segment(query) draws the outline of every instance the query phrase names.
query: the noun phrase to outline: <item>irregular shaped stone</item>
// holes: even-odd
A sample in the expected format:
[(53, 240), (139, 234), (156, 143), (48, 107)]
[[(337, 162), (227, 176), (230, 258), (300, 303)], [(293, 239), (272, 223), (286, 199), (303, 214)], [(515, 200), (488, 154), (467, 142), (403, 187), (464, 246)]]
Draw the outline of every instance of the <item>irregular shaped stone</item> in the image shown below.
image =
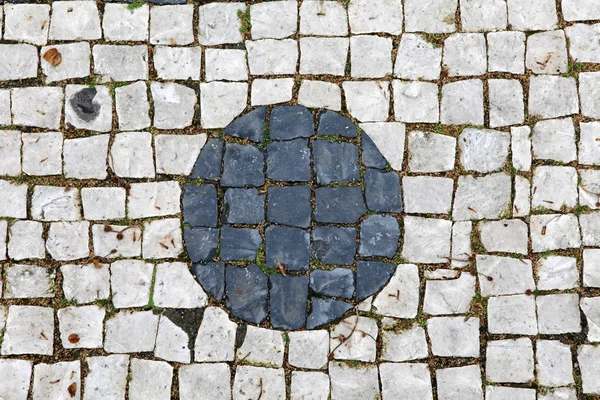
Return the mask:
[(55, 296), (54, 290), (55, 272), (49, 269), (37, 266), (31, 265), (11, 264), (4, 268), (5, 286), (4, 298), (10, 299), (29, 298), (51, 298)]
[(257, 324), (264, 322), (267, 316), (268, 280), (267, 276), (263, 273), (257, 265), (253, 264), (243, 268), (228, 265), (226, 268), (225, 278), (226, 284), (226, 306), (231, 311), (232, 315), (245, 321)]
[(483, 84), (481, 80), (476, 79), (464, 80), (445, 84), (442, 88), (441, 113), (441, 124), (462, 125), (467, 124), (481, 126), (484, 124), (484, 111)]
[(210, 184), (200, 185), (189, 184), (184, 186), (184, 190), (182, 202), (183, 206), (183, 218), (185, 222), (193, 227), (216, 227), (218, 218), (217, 199), (217, 193), (214, 185)]
[(221, 230), (220, 251), (220, 257), (222, 261), (241, 260), (254, 260), (257, 256), (259, 247), (263, 242), (258, 230), (247, 228), (235, 228), (228, 226), (224, 226)]
[(0, 62), (0, 79), (5, 80), (18, 80), (22, 79), (33, 78), (37, 76), (38, 60), (37, 49), (35, 46), (28, 44), (2, 44), (0, 47), (0, 52), (6, 55)]
[(46, 254), (44, 241), (42, 237), (43, 231), (43, 226), (40, 222), (30, 221), (15, 221), (10, 227), (8, 234), (8, 257), (13, 260), (34, 259), (44, 259)]
[(535, 283), (533, 277), (532, 265), (530, 260), (486, 255), (476, 255), (476, 261), (477, 271), (479, 275), (480, 291), (482, 296), (518, 294), (525, 294), (526, 292), (535, 290)]
[(128, 132), (116, 134), (109, 155), (109, 165), (116, 175), (121, 177), (136, 178), (155, 178), (155, 172), (152, 145), (152, 135), (148, 132)]
[(198, 308), (206, 306), (207, 302), (207, 296), (199, 284), (195, 281), (188, 268), (187, 264), (180, 262), (174, 262), (170, 263), (164, 263), (156, 265), (156, 270), (154, 278), (153, 302), (157, 307), (168, 308), (176, 308), (180, 309), (187, 308)]
[(265, 181), (263, 172), (264, 164), (264, 154), (257, 147), (249, 145), (243, 145), (232, 143), (226, 145), (223, 166), (223, 174), (221, 180), (223, 186), (237, 187), (252, 186), (262, 186)]
[(177, 218), (171, 218), (169, 219), (163, 219), (153, 220), (149, 222), (145, 222), (143, 227), (142, 254), (143, 258), (150, 259), (177, 258), (183, 252), (183, 240), (181, 226), (181, 220)]
[(372, 211), (383, 212), (390, 212), (397, 213), (402, 212), (402, 190), (400, 186), (400, 180), (397, 172), (383, 172), (371, 169), (367, 169), (364, 175), (365, 195), (368, 209)]
[(353, 307), (349, 304), (342, 301), (332, 299), (311, 297), (311, 310), (308, 316), (306, 326), (307, 329), (311, 330), (329, 323), (339, 318)]
[(111, 264), (110, 269), (111, 275), (112, 301), (115, 308), (121, 308), (140, 307), (149, 304), (152, 281), (152, 277), (154, 272), (154, 265), (140, 260), (119, 260)]
[(261, 363), (271, 367), (282, 367), (285, 348), (282, 332), (253, 326), (248, 326), (243, 342), (237, 350), (236, 355), (237, 360), (242, 358), (252, 363)]
[(485, 74), (487, 70), (486, 59), (486, 50), (485, 35), (476, 33), (454, 33), (444, 40), (444, 55), (443, 62), (449, 76), (475, 76)]
[(310, 137), (314, 135), (314, 119), (311, 113), (306, 107), (298, 106), (280, 106), (273, 109), (270, 116), (270, 126), (269, 135), (271, 139), (282, 140), (288, 140), (300, 137)]
[(132, 9), (125, 4), (105, 4), (103, 16), (102, 26), (104, 34), (104, 38), (109, 41), (148, 41), (149, 12), (149, 5), (144, 4), (137, 8)]
[(426, 4), (415, 0), (410, 0), (405, 3), (405, 29), (409, 32), (415, 32), (417, 31), (431, 33), (448, 33), (456, 31), (455, 15), (457, 10), (458, 2), (454, 0), (427, 0)]
[(378, 292), (385, 286), (396, 271), (396, 265), (391, 263), (378, 262), (374, 261), (358, 261), (356, 269), (356, 300), (361, 301)]
[(452, 212), (453, 220), (484, 219), (496, 219), (500, 217), (510, 205), (511, 197), (511, 180), (510, 176), (504, 173), (496, 173), (481, 177), (465, 176), (459, 176)]
[(346, 117), (340, 114), (330, 110), (323, 110), (318, 117), (318, 123), (317, 136), (332, 136), (339, 135), (348, 138), (353, 138), (357, 136), (357, 131), (356, 127), (352, 121)]
[[(569, 41), (569, 52), (574, 61), (579, 62), (590, 62), (595, 63), (600, 62), (600, 58), (598, 55), (598, 51), (600, 51), (600, 32), (598, 23), (591, 25), (587, 24), (578, 23), (564, 28)], [(565, 9), (565, 5), (563, 3), (563, 10)]]
[(545, 214), (541, 215), (532, 215), (530, 221), (530, 231), (532, 252), (541, 252), (560, 249), (577, 248), (581, 246), (581, 238), (577, 218), (574, 214)]
[(321, 140), (317, 140), (312, 142), (314, 165), (318, 184), (328, 184), (336, 182), (355, 182), (360, 179), (358, 155), (358, 147), (350, 143), (338, 143)]
[[(361, 122), (365, 122), (386, 121), (388, 117), (390, 101), (390, 92), (389, 83), (384, 83), (372, 81), (344, 81), (342, 85), (346, 102), (347, 109), (351, 116)], [(389, 125), (395, 123), (385, 123)], [(361, 124), (361, 128), (365, 129)]]
[(404, 33), (401, 38), (394, 67), (394, 76), (404, 79), (414, 80), (421, 79), (430, 81), (439, 79), (441, 71), (442, 48), (427, 41), (423, 36), (410, 33)]
[(65, 261), (82, 259), (90, 255), (89, 246), (89, 222), (84, 221), (78, 222), (55, 222), (50, 225), (48, 232), (48, 238), (46, 242), (46, 248), (49, 254), (56, 260)]
[[(370, 137), (391, 168), (397, 171), (401, 171), (403, 167), (404, 154), (405, 148), (405, 125), (398, 122), (385, 122), (383, 123), (366, 123), (360, 124), (360, 128)], [(386, 116), (387, 114), (387, 106), (386, 108)]]
[(267, 219), (269, 222), (305, 228), (309, 228), (312, 213), (311, 198), (311, 191), (309, 186), (287, 186), (285, 187), (273, 186), (268, 189)]
[(430, 318), (427, 322), (427, 329), (431, 343), (431, 352), (435, 355), (445, 357), (479, 357), (480, 353), (480, 342), (479, 319), (460, 317), (438, 317)]
[(67, 394), (73, 398), (80, 398), (81, 394), (81, 387), (80, 378), (81, 372), (80, 361), (73, 361), (71, 362), (60, 362), (53, 364), (39, 363), (34, 368), (34, 373), (32, 395), (32, 399), (66, 398)]
[(53, 355), (54, 329), (54, 313), (53, 309), (45, 307), (11, 305), (8, 310), (8, 314), (1, 347), (1, 353), (3, 356), (10, 355), (26, 355), (30, 354)]
[(126, 189), (117, 187), (101, 187), (99, 188), (82, 188), (81, 193), (81, 197), (83, 208), (84, 218), (88, 220), (106, 220), (125, 219)]
[(535, 300), (533, 296), (523, 295), (514, 295), (512, 296), (491, 297), (488, 301), (488, 332), (495, 334), (529, 335), (534, 336), (538, 334), (537, 319), (535, 307)]
[[(493, 400), (500, 400), (504, 399), (509, 398), (517, 400), (536, 400), (536, 389), (529, 389), (517, 388), (502, 386), (495, 386), (487, 385), (486, 388), (486, 399)], [(559, 390), (562, 388), (554, 388), (553, 393)], [(545, 397), (541, 396), (540, 399), (549, 400)], [(552, 397), (551, 400), (556, 398)]]
[(472, 300), (475, 295), (475, 290), (476, 278), (463, 272), (460, 277), (456, 279), (440, 280), (428, 280), (426, 283), (423, 312), (428, 314), (435, 315), (460, 314), (468, 312)]
[(186, 176), (190, 174), (200, 152), (205, 143), (207, 138), (206, 134), (188, 135), (177, 135), (168, 134), (164, 135), (154, 135), (156, 162), (156, 167), (157, 173), (172, 175), (181, 175)]
[(363, 198), (361, 187), (339, 187), (335, 188), (327, 187), (315, 188), (315, 209), (314, 218), (316, 222), (331, 223), (355, 223), (365, 214), (366, 210)]
[(478, 226), (482, 243), (488, 252), (501, 252), (516, 253), (526, 255), (528, 254), (528, 227), (526, 223), (520, 220), (501, 220), (499, 221), (489, 221), (481, 222)]
[(26, 184), (18, 185), (5, 180), (0, 180), (0, 190), (3, 194), (4, 201), (0, 203), (0, 216), (14, 218), (27, 218), (27, 193), (28, 187)]
[(224, 210), (222, 216), (223, 222), (230, 224), (260, 224), (264, 222), (265, 218), (265, 194), (259, 194), (258, 189), (241, 189), (231, 188), (226, 190), (224, 197)]
[(188, 346), (189, 338), (185, 331), (179, 327), (166, 317), (162, 315), (159, 322), (154, 356), (169, 361), (183, 363), (185, 364), (190, 362), (191, 358), (190, 350)]
[(583, 393), (597, 394), (600, 393), (600, 379), (599, 356), (600, 352), (597, 347), (590, 345), (583, 345), (578, 348), (577, 355), (577, 359), (581, 370), (582, 386)]
[(301, 4), (299, 12), (300, 16), (300, 33), (304, 35), (327, 36), (346, 36), (348, 33), (348, 19), (347, 12), (343, 5), (333, 2), (326, 2), (319, 4), (309, 2)]
[(394, 114), (396, 120), (408, 123), (415, 123), (419, 122), (430, 123), (437, 123), (439, 120), (439, 101), (438, 88), (437, 84), (426, 82), (420, 82), (416, 81), (406, 82), (394, 80), (393, 84), (394, 96)]
[(92, 226), (92, 236), (94, 248), (94, 253), (106, 258), (131, 257), (139, 257), (141, 254), (141, 243), (142, 231), (140, 227), (134, 226), (110, 225), (103, 225), (97, 224)]
[(209, 82), (200, 84), (200, 107), (202, 111), (200, 119), (202, 127), (206, 129), (224, 128), (247, 107), (248, 87), (247, 83), (227, 82)]
[(387, 168), (387, 162), (371, 138), (365, 133), (361, 131), (360, 135), (362, 151), (361, 154), (361, 159), (362, 165), (368, 168), (373, 168), (382, 170)]
[(127, 379), (129, 363), (129, 355), (111, 355), (109, 356), (87, 357), (86, 360), (89, 371), (85, 379), (85, 399), (98, 400), (112, 398), (124, 398), (126, 393)]
[[(552, 290), (557, 289), (562, 290), (574, 288), (579, 286), (579, 272), (576, 263), (576, 259), (572, 257), (556, 256), (541, 257), (538, 261), (535, 269), (537, 276), (537, 287), (541, 290)], [(584, 252), (584, 272), (585, 270), (585, 250)]]
[(567, 45), (564, 32), (561, 30), (556, 30), (537, 33), (530, 35), (527, 40), (526, 67), (536, 74), (562, 74), (567, 72), (568, 68), (568, 64)]
[(264, 135), (266, 120), (266, 107), (263, 106), (255, 109), (237, 118), (232, 122), (223, 130), (223, 134), (236, 137), (249, 139), (254, 142), (262, 143), (264, 140)]
[(574, 78), (548, 75), (541, 75), (531, 77), (529, 89), (529, 102), (528, 107), (529, 111), (529, 115), (538, 116), (545, 119), (556, 118), (579, 113), (579, 104), (578, 100), (576, 82)]
[(289, 343), (288, 362), (292, 365), (300, 368), (317, 369), (321, 369), (327, 365), (329, 350), (329, 333), (325, 330), (317, 331), (297, 331), (288, 333)]
[[(36, 45), (43, 45), (47, 43), (49, 22), (50, 18), (50, 6), (43, 4), (8, 4), (4, 7), (5, 17), (4, 39), (7, 40), (27, 42)], [(44, 21), (40, 24), (36, 21)]]
[(189, 126), (193, 123), (194, 112), (197, 101), (197, 96), (195, 90), (180, 84), (167, 82), (154, 82), (150, 84), (151, 93), (154, 105), (154, 114), (153, 125), (158, 129), (181, 129)]
[(241, 21), (237, 13), (242, 12), (246, 9), (245, 4), (237, 3), (223, 4), (209, 3), (203, 4), (199, 7), (199, 22), (198, 27), (199, 33), (198, 38), (201, 45), (210, 46), (227, 43), (240, 43), (243, 39), (241, 31)]
[(265, 231), (266, 250), (265, 248), (266, 263), (268, 268), (277, 268), (278, 264), (283, 265), (289, 271), (307, 270), (309, 268), (310, 250), (310, 235), (307, 231), (297, 228), (281, 226), (268, 226)]
[(449, 214), (452, 204), (452, 199), (454, 184), (454, 180), (450, 178), (422, 176), (404, 176), (402, 182), (405, 208), (405, 212), (410, 213), (435, 214)]
[(326, 296), (345, 298), (352, 298), (354, 291), (354, 274), (352, 270), (347, 268), (336, 268), (332, 270), (313, 270), (310, 274), (310, 287), (315, 293)]
[(312, 180), (311, 167), (311, 151), (308, 145), (308, 139), (295, 139), (290, 141), (280, 142), (274, 142), (267, 145), (267, 177), (276, 181), (293, 182), (306, 182)]
[(251, 398), (257, 398), (262, 392), (265, 399), (283, 399), (286, 395), (286, 386), (284, 369), (277, 369), (247, 366), (241, 366), (236, 369), (235, 379), (233, 385), (233, 399), (241, 399), (246, 397)]
[(428, 357), (428, 346), (425, 331), (422, 327), (414, 326), (404, 331), (399, 333), (392, 331), (382, 331), (383, 352), (381, 356), (381, 360), (388, 361), (399, 362), (423, 359)]
[[(330, 350), (332, 348), (333, 358), (339, 360), (357, 360), (367, 362), (374, 362), (376, 358), (376, 350), (378, 331), (376, 320), (370, 318), (359, 316), (350, 316), (333, 327), (330, 334)], [(356, 330), (366, 333), (364, 335), (353, 335), (352, 332)]]
[(224, 361), (234, 361), (234, 348), (236, 337), (236, 332), (238, 325), (234, 322), (229, 320), (227, 313), (220, 308), (216, 307), (208, 307), (204, 312), (203, 318), (196, 337), (195, 346), (195, 352), (194, 361), (199, 362)]
[[(106, 321), (106, 332), (104, 348), (108, 353), (123, 353), (148, 352), (154, 350), (157, 330), (158, 328), (159, 316), (154, 314), (150, 311), (121, 311), (114, 317)], [(140, 332), (136, 335), (134, 332)]]
[(486, 356), (487, 354), (486, 371), (486, 377), (489, 382), (496, 382), (525, 383), (534, 380), (534, 357), (532, 344), (530, 338), (521, 338), (513, 340), (503, 340), (489, 341), (487, 345)]
[(382, 390), (383, 398), (409, 399), (412, 395), (424, 400), (433, 400), (430, 369), (428, 365), (423, 363), (385, 363), (380, 365), (380, 375), (382, 383)]
[(312, 257), (316, 257), (320, 261), (326, 264), (345, 265), (349, 265), (353, 264), (356, 251), (356, 232), (355, 228), (339, 227), (320, 226), (314, 228), (312, 232), (312, 242), (311, 251)]
[[(427, 173), (448, 171), (454, 169), (456, 145), (456, 139), (450, 136), (427, 132), (414, 131), (409, 133), (408, 143), (409, 159), (408, 166), (411, 172), (425, 172)], [(364, 157), (364, 149), (363, 151), (363, 159)]]
[(578, 198), (577, 187), (577, 173), (574, 167), (540, 166), (535, 169), (533, 178), (532, 208), (545, 208), (557, 211), (563, 210), (563, 207), (571, 208), (575, 206)]
[(293, 96), (292, 92), (294, 87), (294, 78), (278, 78), (276, 79), (255, 79), (252, 81), (251, 94), (251, 106), (283, 103), (291, 101)]
[(348, 4), (349, 25), (352, 33), (360, 33), (383, 32), (395, 35), (400, 34), (403, 17), (402, 12), (402, 2), (398, 0), (390, 1), (384, 1), (378, 0), (374, 1), (360, 0), (355, 0)]
[(306, 315), (308, 290), (308, 284), (309, 280), (307, 276), (285, 276), (277, 274), (270, 276), (270, 322), (274, 329), (286, 329), (291, 330), (303, 328), (306, 319)]
[[(24, 133), (22, 137), (23, 145), (23, 171), (29, 175), (59, 175), (62, 171), (62, 160), (61, 156), (63, 145), (63, 134), (59, 132), (49, 132), (40, 134), (34, 133)], [(20, 158), (20, 149), (14, 149), (13, 145), (6, 143), (5, 149), (8, 154), (5, 156), (6, 162), (16, 163), (18, 171), (5, 170), (0, 164), (0, 172), (3, 168), (7, 175), (16, 175), (20, 174), (20, 160), (13, 157), (16, 152)], [(18, 134), (18, 132), (10, 131), (5, 131), (5, 133), (12, 132)]]
[(510, 144), (510, 136), (508, 133), (491, 130), (480, 130), (467, 128), (463, 131), (458, 139), (461, 164), (468, 170), (472, 170), (483, 173), (491, 172), (502, 167), (508, 155), (508, 148)]
[(108, 264), (101, 264), (99, 269), (93, 264), (85, 265), (63, 265), (60, 269), (63, 276), (63, 281), (62, 286), (64, 297), (70, 301), (74, 301), (78, 304), (86, 304), (94, 301), (108, 298), (110, 294), (110, 274)]
[(231, 373), (229, 365), (222, 363), (217, 363), (213, 364), (196, 364), (180, 367), (178, 378), (180, 399), (185, 400), (192, 400), (199, 392), (211, 399), (229, 399), (231, 395)]
[(143, 400), (151, 397), (157, 400), (166, 400), (170, 398), (171, 394), (171, 388), (173, 377), (173, 367), (166, 362), (132, 358), (130, 368), (131, 380), (129, 384), (128, 398), (132, 400)]
[(157, 47), (153, 55), (154, 67), (157, 73), (158, 79), (169, 80), (185, 80), (189, 79), (196, 80), (200, 80), (201, 62), (201, 47), (173, 47), (161, 46)]
[(388, 258), (393, 258), (397, 251), (398, 247), (398, 242), (400, 235), (400, 228), (396, 219), (392, 216), (372, 215), (366, 218), (361, 222), (359, 254), (363, 256), (382, 256)]
[(147, 128), (151, 125), (151, 121), (149, 115), (150, 104), (149, 103), (146, 83), (141, 81), (129, 85), (115, 88), (115, 95), (116, 109), (120, 130), (135, 130)]
[(105, 310), (95, 305), (76, 307), (66, 307), (57, 311), (59, 323), (62, 348), (70, 349), (77, 348), (102, 348), (103, 340), (103, 325), (105, 314)]
[(223, 153), (224, 141), (220, 139), (209, 139), (202, 148), (191, 173), (190, 178), (195, 179), (218, 180), (221, 172), (221, 162)]
[(388, 283), (377, 295), (373, 301), (373, 305), (376, 309), (377, 314), (391, 317), (402, 318), (413, 318), (417, 315), (417, 311), (419, 300), (419, 293), (420, 281), (417, 266), (412, 264), (403, 264), (397, 266), (394, 274), (391, 278)]
[[(537, 159), (552, 160), (564, 163), (568, 163), (577, 159), (577, 149), (575, 141), (575, 129), (571, 118), (554, 120), (547, 120), (536, 123), (533, 130), (533, 136), (531, 142), (533, 149), (533, 156)], [(580, 157), (584, 156), (580, 153)]]
[(539, 384), (550, 387), (574, 384), (573, 375), (573, 371), (570, 346), (557, 341), (547, 340), (539, 340), (536, 344), (536, 360), (537, 380)]

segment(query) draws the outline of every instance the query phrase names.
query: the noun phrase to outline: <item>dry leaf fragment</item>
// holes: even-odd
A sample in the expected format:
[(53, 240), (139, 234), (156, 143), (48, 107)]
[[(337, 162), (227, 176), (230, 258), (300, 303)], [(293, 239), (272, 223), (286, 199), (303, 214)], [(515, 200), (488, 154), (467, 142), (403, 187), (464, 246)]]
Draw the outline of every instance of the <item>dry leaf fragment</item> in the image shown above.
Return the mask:
[(76, 334), (70, 334), (68, 337), (68, 341), (73, 344), (75, 344), (79, 342), (80, 341), (80, 337)]
[(48, 62), (54, 67), (58, 66), (62, 61), (62, 56), (59, 51), (55, 48), (52, 48), (47, 51), (43, 56), (44, 59)]
[(541, 233), (542, 235), (546, 235), (546, 228), (548, 227), (544, 226), (543, 225)]
[(70, 396), (71, 397), (75, 397), (75, 396), (77, 392), (77, 386), (76, 382), (73, 382), (68, 388), (68, 392)]
[(100, 263), (97, 259), (93, 259), (92, 261), (94, 265), (95, 268), (97, 269), (101, 269), (102, 267)]
[(279, 261), (278, 263), (277, 261), (276, 266), (279, 270), (283, 276), (287, 276), (287, 271), (286, 266), (282, 264)]

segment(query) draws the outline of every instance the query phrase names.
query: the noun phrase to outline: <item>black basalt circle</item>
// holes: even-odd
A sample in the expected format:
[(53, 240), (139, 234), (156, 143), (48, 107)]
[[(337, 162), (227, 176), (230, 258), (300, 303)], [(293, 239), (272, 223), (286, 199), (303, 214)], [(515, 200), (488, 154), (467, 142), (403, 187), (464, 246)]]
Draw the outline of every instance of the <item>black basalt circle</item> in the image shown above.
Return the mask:
[(381, 290), (395, 271), (401, 232), (402, 193), (399, 174), (390, 168), (374, 143), (350, 118), (330, 110), (311, 110), (302, 106), (258, 107), (239, 117), (222, 131), (209, 138), (198, 158), (183, 195), (184, 238), (194, 275), (205, 291), (229, 310), (232, 316), (248, 323), (284, 330), (311, 329), (327, 325), (339, 319), (359, 302)]

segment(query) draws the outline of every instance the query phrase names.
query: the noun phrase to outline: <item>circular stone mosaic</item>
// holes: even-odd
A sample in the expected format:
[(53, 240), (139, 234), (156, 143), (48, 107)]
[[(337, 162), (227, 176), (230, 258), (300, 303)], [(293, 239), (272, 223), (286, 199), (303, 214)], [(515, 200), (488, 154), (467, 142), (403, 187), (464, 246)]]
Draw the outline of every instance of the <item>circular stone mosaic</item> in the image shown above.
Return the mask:
[(399, 175), (391, 169), (371, 139), (359, 131), (351, 120), (331, 110), (313, 111), (301, 106), (279, 106), (271, 109), (257, 108), (238, 118), (223, 130), (221, 136), (209, 139), (200, 154), (191, 176), (198, 183), (185, 185), (183, 199), (184, 232), (187, 251), (194, 264), (194, 274), (205, 290), (228, 308), (233, 316), (250, 323), (270, 326), (276, 329), (313, 329), (330, 323), (339, 318), (356, 304), (381, 290), (395, 271), (400, 233), (399, 214), (402, 210), (402, 196)]

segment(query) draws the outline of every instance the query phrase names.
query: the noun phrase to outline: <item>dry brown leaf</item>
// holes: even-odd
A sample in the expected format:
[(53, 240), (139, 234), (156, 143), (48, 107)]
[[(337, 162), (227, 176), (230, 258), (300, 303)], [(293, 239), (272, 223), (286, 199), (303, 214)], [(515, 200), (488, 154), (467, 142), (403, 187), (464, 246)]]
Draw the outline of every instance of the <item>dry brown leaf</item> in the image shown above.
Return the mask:
[(70, 396), (71, 397), (75, 397), (75, 396), (77, 392), (77, 384), (78, 383), (74, 382), (68, 387), (68, 392)]
[(44, 59), (48, 62), (54, 67), (58, 66), (62, 61), (62, 56), (59, 51), (55, 48), (52, 48), (47, 51), (43, 56)]
[(70, 334), (68, 337), (68, 341), (73, 344), (75, 344), (79, 342), (80, 341), (80, 337), (76, 334)]
[(279, 270), (283, 276), (287, 276), (287, 271), (286, 266), (278, 262), (277, 262), (276, 266)]

